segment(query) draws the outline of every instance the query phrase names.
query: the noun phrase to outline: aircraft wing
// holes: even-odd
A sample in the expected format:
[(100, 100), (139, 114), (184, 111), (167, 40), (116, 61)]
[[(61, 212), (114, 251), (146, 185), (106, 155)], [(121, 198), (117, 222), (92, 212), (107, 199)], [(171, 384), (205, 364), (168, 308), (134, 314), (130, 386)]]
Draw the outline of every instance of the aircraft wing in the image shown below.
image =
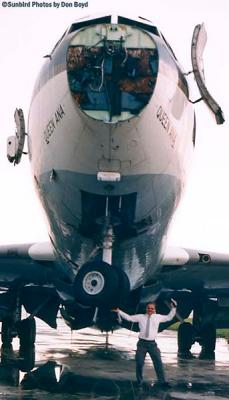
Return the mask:
[(198, 263), (202, 265), (203, 264), (211, 264), (211, 265), (216, 263), (227, 264), (229, 265), (229, 254), (225, 254), (221, 253), (204, 251), (195, 249), (189, 249), (185, 248), (168, 246), (163, 257), (162, 262), (162, 266), (178, 266), (194, 264)]
[(229, 301), (229, 254), (224, 254), (213, 252), (207, 252), (190, 249), (178, 248), (171, 247), (167, 249), (162, 262), (163, 266), (158, 277), (160, 288), (159, 300), (167, 298), (175, 298), (178, 303), (178, 315), (180, 314), (181, 318), (187, 318), (192, 310), (194, 310), (197, 304), (211, 304), (211, 308), (214, 303), (217, 307), (217, 312), (216, 323), (217, 327), (225, 327), (229, 326), (229, 317), (228, 313)]
[(55, 257), (51, 243), (36, 243), (11, 245), (7, 245), (0, 246), (0, 286), (2, 290), (0, 294), (0, 320), (4, 319), (8, 313), (11, 314), (14, 307), (14, 302), (16, 301), (17, 291), (20, 291), (20, 297), (23, 305), (28, 313), (37, 316), (53, 327), (56, 327), (56, 317), (60, 303), (59, 296), (55, 287), (55, 282), (58, 276), (55, 264)]
[(164, 285), (173, 289), (184, 289), (191, 290), (195, 292), (203, 292), (209, 296), (222, 297), (229, 296), (229, 254), (224, 254), (212, 252), (206, 252), (195, 250), (179, 248), (181, 249), (169, 248), (168, 249), (163, 258), (162, 262), (163, 266), (160, 275), (160, 279)]
[(29, 282), (38, 283), (47, 280), (47, 275), (54, 266), (55, 256), (51, 244), (47, 242), (45, 243), (15, 244), (9, 245), (4, 245), (0, 246), (0, 286), (7, 286), (17, 279), (20, 279), (25, 282)]

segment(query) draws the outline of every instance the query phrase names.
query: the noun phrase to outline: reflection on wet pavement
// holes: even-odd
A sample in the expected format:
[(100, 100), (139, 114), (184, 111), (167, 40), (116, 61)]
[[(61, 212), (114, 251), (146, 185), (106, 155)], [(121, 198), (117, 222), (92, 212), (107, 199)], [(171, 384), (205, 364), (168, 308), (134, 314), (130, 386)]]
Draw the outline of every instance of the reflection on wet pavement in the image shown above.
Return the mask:
[(216, 349), (216, 361), (199, 360), (197, 357), (200, 350), (198, 345), (194, 346), (193, 353), (196, 358), (189, 360), (178, 360), (177, 353), (176, 334), (170, 331), (162, 332), (157, 341), (161, 350), (167, 376), (172, 387), (166, 390), (150, 386), (151, 382), (155, 380), (155, 375), (149, 358), (147, 357), (144, 374), (145, 382), (142, 388), (138, 389), (135, 382), (135, 350), (137, 338), (137, 334), (123, 329), (109, 335), (109, 347), (105, 348), (106, 335), (88, 328), (77, 332), (71, 333), (68, 327), (60, 319), (58, 330), (53, 332), (43, 324), (39, 323), (36, 345), (36, 362), (34, 358), (34, 349), (18, 349), (16, 341), (13, 349), (2, 349), (2, 353), (0, 369), (0, 399), (25, 399), (35, 400), (44, 399), (51, 400), (79, 399), (83, 400), (91, 399), (106, 400), (110, 399), (129, 400), (151, 400), (155, 399), (172, 400), (180, 399), (195, 400), (210, 399), (219, 400), (229, 399), (229, 391), (228, 374), (229, 370), (228, 357), (228, 343), (223, 339), (218, 339)]

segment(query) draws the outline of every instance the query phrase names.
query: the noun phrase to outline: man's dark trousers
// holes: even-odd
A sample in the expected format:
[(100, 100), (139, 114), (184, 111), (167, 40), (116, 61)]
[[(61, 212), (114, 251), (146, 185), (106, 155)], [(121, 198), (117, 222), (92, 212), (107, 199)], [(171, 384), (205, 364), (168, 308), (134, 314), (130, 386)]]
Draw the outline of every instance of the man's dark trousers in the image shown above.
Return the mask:
[(156, 342), (154, 340), (152, 341), (145, 340), (140, 338), (137, 344), (136, 359), (136, 375), (137, 381), (140, 385), (143, 379), (143, 369), (145, 358), (148, 352), (152, 360), (157, 377), (159, 383), (163, 383), (166, 381), (165, 378), (164, 368), (162, 363), (160, 351), (157, 346)]

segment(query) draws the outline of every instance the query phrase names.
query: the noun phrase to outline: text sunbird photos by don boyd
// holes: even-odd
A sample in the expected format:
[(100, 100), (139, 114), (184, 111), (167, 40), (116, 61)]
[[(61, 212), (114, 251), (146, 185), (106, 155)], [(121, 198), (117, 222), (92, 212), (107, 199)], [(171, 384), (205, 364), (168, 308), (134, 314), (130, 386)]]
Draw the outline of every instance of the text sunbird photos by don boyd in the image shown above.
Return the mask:
[(9, 8), (14, 8), (12, 7), (19, 8), (58, 8), (87, 8), (88, 6), (88, 0), (87, 2), (83, 2), (73, 1), (75, 2), (67, 1), (62, 1), (58, 2), (58, 1), (49, 2), (43, 1), (44, 2), (34, 1), (27, 1), (29, 2), (23, 1), (16, 2), (10, 1), (5, 1), (1, 3), (4, 8), (8, 7)]

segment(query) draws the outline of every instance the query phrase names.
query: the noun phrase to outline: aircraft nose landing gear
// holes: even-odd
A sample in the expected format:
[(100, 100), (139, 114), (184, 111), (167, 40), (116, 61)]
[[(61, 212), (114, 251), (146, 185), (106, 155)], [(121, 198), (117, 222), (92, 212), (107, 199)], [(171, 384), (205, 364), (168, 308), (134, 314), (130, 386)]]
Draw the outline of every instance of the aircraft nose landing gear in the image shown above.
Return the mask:
[(103, 261), (100, 262), (94, 261), (85, 264), (78, 273), (74, 283), (74, 294), (77, 302), (88, 306), (97, 306), (95, 307), (104, 306), (109, 307), (116, 306), (123, 300), (124, 296), (128, 296), (130, 288), (129, 281), (125, 272), (120, 269), (110, 265)]
[[(112, 265), (112, 254), (114, 237), (112, 224), (110, 224), (109, 199), (107, 196), (106, 202), (105, 217), (103, 230), (102, 251), (102, 260), (97, 260), (89, 262), (83, 265), (76, 276), (73, 288), (75, 298), (77, 302), (83, 305), (95, 307), (103, 307), (110, 308), (121, 304), (122, 300), (129, 295), (130, 287), (129, 279), (124, 271)], [(93, 320), (96, 321), (98, 310), (96, 310)]]
[(102, 273), (98, 271), (92, 271), (90, 272), (89, 272), (84, 276), (82, 284), (83, 284), (83, 288), (85, 292), (92, 295), (96, 295), (98, 294), (104, 289), (105, 283), (104, 277)]

